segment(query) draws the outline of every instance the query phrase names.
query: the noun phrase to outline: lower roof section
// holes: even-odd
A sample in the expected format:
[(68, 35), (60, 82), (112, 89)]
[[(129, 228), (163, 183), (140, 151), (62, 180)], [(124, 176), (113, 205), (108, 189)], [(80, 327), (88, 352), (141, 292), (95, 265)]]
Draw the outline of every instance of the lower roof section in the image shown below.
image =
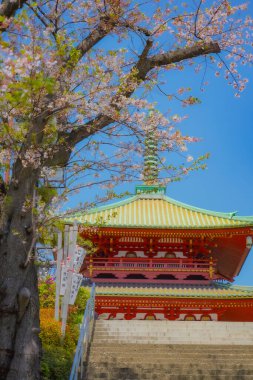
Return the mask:
[(210, 285), (177, 285), (145, 286), (141, 284), (123, 284), (118, 283), (117, 285), (108, 284), (98, 285), (96, 287), (96, 292), (97, 296), (128, 297), (138, 297), (173, 298), (187, 298), (222, 299), (253, 298), (253, 287), (230, 285), (232, 284), (222, 284), (214, 283)]

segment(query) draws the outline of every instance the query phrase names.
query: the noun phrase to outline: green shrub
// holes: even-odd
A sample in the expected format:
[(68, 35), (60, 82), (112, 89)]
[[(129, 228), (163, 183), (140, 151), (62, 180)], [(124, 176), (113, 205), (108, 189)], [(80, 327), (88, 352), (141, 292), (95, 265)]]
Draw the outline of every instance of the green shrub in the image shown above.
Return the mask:
[(56, 287), (55, 283), (50, 279), (52, 278), (48, 278), (45, 280), (40, 282), (38, 287), (39, 291), (40, 307), (41, 308), (51, 308), (53, 309), (55, 305), (55, 297)]
[(74, 356), (75, 349), (77, 344), (79, 333), (79, 325), (82, 321), (83, 316), (87, 301), (90, 295), (90, 292), (88, 288), (80, 288), (74, 305), (69, 307), (69, 314), (65, 337), (63, 341), (61, 337), (61, 322), (54, 320), (55, 284), (49, 278), (39, 284), (40, 306), (40, 326), (41, 330), (40, 337), (42, 341), (43, 351), (43, 355), (41, 363), (41, 372), (42, 380), (68, 380)]
[(68, 317), (68, 321), (70, 325), (79, 325), (82, 321), (83, 316), (87, 301), (89, 299), (90, 295), (90, 289), (88, 288), (80, 287), (76, 300), (74, 305), (70, 307), (70, 312)]
[(73, 359), (73, 352), (66, 351), (66, 348), (59, 346), (43, 345), (43, 355), (41, 363), (41, 375), (43, 380), (67, 380), (69, 377)]

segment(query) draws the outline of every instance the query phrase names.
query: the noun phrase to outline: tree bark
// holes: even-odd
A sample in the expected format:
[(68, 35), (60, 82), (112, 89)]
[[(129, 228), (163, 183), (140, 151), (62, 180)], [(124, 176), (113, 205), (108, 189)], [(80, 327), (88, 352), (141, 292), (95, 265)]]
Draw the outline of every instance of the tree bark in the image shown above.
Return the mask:
[(14, 178), (6, 195), (5, 200), (5, 204), (2, 210), (2, 226), (0, 252), (0, 334), (1, 338), (0, 343), (0, 379), (15, 380), (36, 380), (40, 378), (39, 365), (39, 361), (41, 348), (39, 337), (39, 304), (36, 269), (32, 260), (27, 260), (27, 256), (31, 249), (33, 238), (33, 231), (31, 231), (32, 221), (32, 198), (38, 174), (30, 168), (22, 168), (21, 162), (18, 162), (14, 171)]
[[(3, 0), (1, 4), (0, 12), (0, 16), (6, 17), (8, 19), (15, 16), (15, 14), (18, 9), (23, 7), (23, 5), (28, 1), (26, 0), (13, 0), (15, 1), (7, 0)], [(0, 22), (0, 32), (2, 32), (6, 30), (7, 28), (2, 24), (4, 23)]]
[(26, 0), (15, 0), (13, 1), (9, 0), (3, 0), (1, 4), (0, 13), (0, 15), (9, 18), (15, 15), (15, 13), (18, 9), (23, 7), (23, 5), (28, 1)]

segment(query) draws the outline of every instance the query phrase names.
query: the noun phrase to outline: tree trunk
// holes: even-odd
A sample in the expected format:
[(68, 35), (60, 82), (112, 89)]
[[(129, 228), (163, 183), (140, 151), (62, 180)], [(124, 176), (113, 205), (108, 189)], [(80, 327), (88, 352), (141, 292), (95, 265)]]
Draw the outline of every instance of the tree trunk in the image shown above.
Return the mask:
[(36, 269), (32, 260), (27, 260), (33, 243), (32, 216), (32, 202), (34, 189), (38, 175), (35, 171), (30, 168), (23, 168), (19, 161), (14, 170), (12, 182), (5, 198), (5, 202), (1, 216), (2, 232), (0, 250), (0, 379), (15, 380), (34, 380), (40, 378), (39, 362), (41, 347), (39, 336), (39, 304)]

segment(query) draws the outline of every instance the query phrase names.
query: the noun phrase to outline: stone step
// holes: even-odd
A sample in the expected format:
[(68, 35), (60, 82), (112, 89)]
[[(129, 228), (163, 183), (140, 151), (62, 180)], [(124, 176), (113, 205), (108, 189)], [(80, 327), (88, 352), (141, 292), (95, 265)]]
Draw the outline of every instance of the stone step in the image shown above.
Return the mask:
[(247, 353), (243, 354), (231, 353), (226, 353), (218, 355), (213, 353), (209, 353), (207, 352), (202, 354), (200, 353), (193, 353), (189, 352), (180, 354), (181, 353), (166, 353), (157, 351), (156, 353), (149, 352), (145, 351), (142, 353), (133, 353), (124, 351), (118, 352), (120, 353), (104, 350), (103, 352), (96, 350), (93, 348), (90, 355), (91, 359), (94, 351), (95, 356), (106, 357), (108, 361), (110, 357), (116, 358), (114, 360), (118, 358), (122, 359), (126, 358), (130, 358), (134, 360), (137, 358), (139, 359), (149, 357), (151, 361), (174, 360), (180, 355), (180, 360), (186, 360), (190, 358), (196, 359), (201, 358), (201, 360), (211, 360), (215, 359), (216, 361), (223, 360), (229, 360), (233, 359), (233, 361), (252, 360), (253, 364), (253, 355)]
[(220, 366), (216, 368), (215, 366), (211, 367), (201, 366), (196, 365), (180, 366), (140, 366), (124, 365), (111, 367), (110, 365), (103, 365), (103, 363), (95, 364), (91, 364), (88, 369), (88, 373), (95, 373), (98, 369), (102, 372), (107, 371), (111, 371), (111, 373), (120, 371), (124, 372), (125, 371), (130, 371), (141, 373), (139, 372), (148, 373), (151, 371), (160, 372), (171, 373), (190, 372), (188, 371), (195, 372), (202, 372), (208, 374), (215, 373), (219, 373), (221, 374), (231, 372), (235, 374), (237, 372), (242, 372), (245, 374), (253, 374), (253, 368), (245, 368), (242, 366), (236, 366), (232, 365), (229, 369), (224, 367)]
[[(123, 364), (127, 366), (130, 362), (132, 366), (147, 365), (147, 362), (150, 367), (162, 366), (177, 366), (176, 358), (172, 359), (161, 358), (155, 361), (150, 357), (148, 355), (146, 360), (144, 357), (130, 358), (132, 357), (123, 357), (112, 360), (109, 360), (106, 362), (106, 356), (97, 358), (93, 356), (89, 359), (91, 364), (103, 362), (108, 363), (108, 366), (120, 365)], [(252, 364), (252, 358), (248, 358), (239, 360), (234, 360), (234, 358), (230, 358), (233, 360), (226, 359), (222, 360), (223, 359), (217, 360), (214, 358), (204, 359), (206, 358), (197, 358), (190, 357), (186, 358), (180, 359), (180, 366), (189, 366), (193, 365), (194, 366), (198, 366), (198, 360), (201, 360), (204, 366), (209, 366), (214, 367), (213, 361), (215, 360), (215, 365), (223, 368), (231, 368), (231, 363), (234, 366), (239, 366), (243, 365), (244, 367), (249, 369), (253, 369)]]
[[(103, 354), (99, 353), (90, 355), (90, 360), (93, 362), (100, 360), (106, 360), (111, 363), (116, 362), (125, 362), (126, 360), (130, 360), (133, 362), (137, 363), (144, 360), (144, 361), (148, 358), (149, 363), (171, 363), (175, 363), (179, 355), (168, 355), (158, 354), (154, 355), (147, 353), (146, 356), (138, 354), (134, 355), (127, 354), (123, 355), (115, 356), (113, 354), (104, 352)], [(220, 357), (213, 355), (208, 355), (208, 354), (200, 356), (201, 355), (193, 355), (189, 354), (180, 356), (180, 362), (186, 362), (196, 360), (196, 362), (200, 359), (204, 362), (212, 362), (214, 359), (216, 363), (230, 363), (232, 359), (234, 364), (246, 363), (249, 362), (250, 364), (253, 363), (253, 356), (246, 354), (237, 358), (235, 355), (225, 355)], [(110, 354), (113, 359), (108, 358)]]
[[(132, 322), (141, 323), (151, 323), (149, 324), (155, 323), (159, 323), (178, 324), (182, 324), (184, 323), (189, 324), (193, 324), (199, 321), (180, 321), (174, 320), (176, 321), (164, 320), (136, 320), (134, 319), (128, 320), (123, 319), (121, 320), (112, 319), (108, 320), (102, 319), (98, 319), (97, 318), (96, 323), (100, 324), (109, 323), (120, 323), (131, 324)], [(201, 323), (206, 324), (249, 324), (252, 322), (238, 322), (216, 321), (200, 321)]]
[[(143, 355), (143, 351), (146, 354), (155, 354), (157, 353), (171, 356), (173, 355), (175, 356), (179, 354), (186, 355), (190, 354), (201, 355), (201, 356), (206, 354), (214, 356), (233, 355), (244, 355), (253, 356), (253, 352), (248, 350), (242, 351), (244, 350), (233, 350), (233, 346), (227, 346), (228, 349), (224, 348), (222, 352), (222, 350), (217, 351), (214, 349), (203, 347), (203, 351), (200, 349), (194, 349), (190, 350), (190, 349), (175, 350), (170, 349), (168, 345), (157, 345), (152, 349), (148, 349), (149, 345), (142, 344), (144, 345), (123, 344), (117, 345), (116, 348), (110, 347), (105, 345), (103, 346), (99, 345), (99, 346), (93, 343), (91, 347), (99, 353), (107, 352), (109, 354), (120, 354), (121, 352), (125, 354), (128, 352), (132, 355), (138, 354)], [(131, 350), (131, 346), (136, 347), (140, 347), (138, 351), (136, 348)]]
[(239, 333), (241, 332), (227, 333), (222, 332), (219, 334), (214, 334), (211, 332), (206, 332), (205, 334), (201, 334), (198, 332), (186, 332), (186, 333), (179, 331), (181, 332), (166, 333), (162, 333), (164, 334), (158, 333), (146, 332), (146, 334), (141, 334), (140, 332), (134, 333), (114, 333), (116, 332), (109, 333), (111, 332), (98, 333), (94, 334), (94, 338), (112, 339), (121, 338), (119, 339), (134, 338), (156, 338), (183, 337), (189, 338), (194, 337), (201, 337), (205, 336), (209, 338), (223, 338), (221, 339), (230, 338), (236, 338), (240, 337), (244, 339), (248, 338), (253, 340), (253, 333)]
[(90, 377), (89, 375), (83, 380), (251, 380), (253, 379), (252, 375), (238, 375), (230, 374), (218, 375), (196, 374), (197, 375), (186, 373), (188, 374), (175, 374), (171, 375), (163, 374), (162, 375), (158, 374), (148, 374), (138, 375), (130, 374), (132, 375), (127, 374), (119, 378), (109, 374), (105, 373), (100, 373)]
[[(252, 358), (253, 360), (253, 355), (251, 354), (239, 354), (227, 353), (223, 355), (218, 355), (211, 353), (205, 353), (202, 355), (199, 353), (190, 353), (190, 352), (180, 354), (180, 353), (174, 354), (159, 352), (153, 353), (145, 352), (145, 354), (133, 354), (123, 351), (119, 356), (120, 358), (124, 356), (125, 357), (137, 357), (139, 358), (147, 356), (154, 357), (154, 359), (160, 359), (158, 358), (169, 360), (169, 359), (173, 360), (177, 358), (179, 354), (181, 359), (185, 359), (185, 361), (188, 357), (195, 358), (210, 359), (214, 359), (218, 360), (223, 357), (223, 360), (227, 359), (229, 360), (237, 356), (239, 361), (240, 360), (244, 360)], [(113, 356), (117, 354), (117, 353), (109, 351), (99, 352), (96, 350), (97, 354), (102, 355), (109, 355)]]
[[(253, 344), (253, 323), (250, 323), (246, 329), (244, 325), (241, 326), (237, 324), (232, 325), (228, 328), (226, 324), (216, 329), (217, 324), (212, 325), (214, 328), (207, 328), (201, 323), (195, 324), (201, 327), (194, 327), (191, 325), (186, 325), (190, 328), (185, 328), (183, 322), (179, 325), (169, 328), (171, 329), (166, 328), (166, 323), (160, 325), (160, 322), (154, 323), (152, 320), (152, 324), (139, 325), (141, 323), (134, 323), (131, 328), (127, 328), (124, 323), (121, 327), (116, 327), (119, 325), (114, 323), (106, 324), (99, 328), (96, 326), (95, 339), (111, 339), (113, 340), (118, 339), (125, 341), (128, 339), (143, 339), (147, 340), (147, 338), (154, 339), (170, 339), (168, 340), (183, 338), (184, 341), (188, 339), (191, 341), (197, 339), (199, 339), (202, 344), (206, 337), (207, 343), (211, 340), (217, 340), (217, 344), (222, 344), (221, 340), (224, 340), (225, 344), (233, 343), (233, 340), (241, 340), (243, 344)], [(135, 322), (146, 322), (144, 321), (132, 321)]]
[(249, 370), (253, 371), (252, 359), (250, 360), (238, 362), (233, 361), (233, 363), (230, 361), (215, 361), (215, 366), (212, 360), (201, 360), (201, 366), (197, 361), (195, 362), (189, 359), (180, 363), (173, 361), (160, 360), (153, 364), (148, 360), (145, 361), (144, 358), (137, 360), (128, 361), (122, 357), (122, 359), (105, 361), (106, 359), (105, 357), (100, 359), (91, 358), (89, 363), (90, 367), (94, 367), (99, 366), (99, 368), (105, 368), (128, 367), (131, 362), (131, 369), (146, 369), (150, 370), (155, 369), (164, 369), (168, 370), (192, 368), (201, 368), (206, 370), (208, 369), (212, 370), (217, 369), (231, 370), (229, 369), (242, 369)]
[[(153, 350), (145, 349), (145, 347), (149, 347), (149, 345), (135, 345), (129, 344), (125, 346), (129, 347), (125, 349), (124, 344), (120, 346), (122, 347), (117, 346), (118, 350), (111, 347), (92, 345), (91, 348), (98, 353), (106, 353), (112, 355), (124, 355), (129, 353), (129, 355), (144, 355), (161, 355), (175, 357), (180, 354), (186, 356), (190, 354), (197, 356), (205, 356), (207, 355), (212, 357), (235, 356), (246, 356), (253, 357), (253, 352), (251, 351), (233, 350), (229, 348), (228, 350), (224, 349), (224, 352), (220, 351), (216, 352), (215, 350), (211, 350), (204, 348), (202, 352), (199, 350), (174, 350), (166, 349), (167, 345), (158, 345)], [(135, 349), (131, 351), (131, 346), (137, 347), (139, 346), (140, 348), (139, 350)], [(161, 347), (165, 347), (165, 349), (159, 348)]]
[[(106, 352), (100, 353), (102, 352), (91, 353), (90, 358), (91, 361), (96, 361), (100, 360), (104, 360), (108, 362), (115, 362), (130, 360), (133, 362), (138, 362), (141, 360), (147, 361), (147, 358), (150, 363), (160, 363), (166, 361), (166, 363), (177, 363), (176, 359), (178, 358), (178, 355), (166, 355), (161, 353), (160, 357), (158, 353), (152, 356), (152, 353), (137, 354), (133, 354), (125, 352), (118, 354), (104, 351)], [(233, 361), (233, 363), (242, 363), (253, 361), (253, 355), (249, 355), (247, 354), (239, 356), (230, 354), (219, 356), (207, 354), (199, 355), (201, 354), (195, 355), (197, 354), (192, 355), (190, 353), (180, 356), (180, 362), (187, 362), (192, 359), (196, 360), (199, 359), (206, 362), (210, 362), (215, 360), (218, 364), (220, 362), (224, 363)]]
[[(241, 340), (250, 340), (252, 343), (252, 337), (242, 336), (238, 335), (234, 336), (220, 336), (222, 337), (205, 334), (205, 336), (196, 334), (197, 335), (188, 335), (174, 334), (176, 335), (171, 335), (157, 336), (153, 335), (139, 336), (130, 335), (128, 336), (120, 336), (122, 335), (114, 336), (115, 335), (107, 336), (99, 336), (95, 335), (93, 339), (101, 339), (110, 341), (111, 340), (120, 340), (137, 339), (139, 340), (144, 339), (148, 340), (149, 339), (164, 339), (162, 340), (171, 339), (175, 339), (177, 338), (186, 340), (189, 339), (198, 339), (205, 340), (206, 337), (206, 339), (207, 345), (210, 338), (211, 340), (217, 339), (221, 340), (225, 338), (229, 338), (232, 340), (236, 340), (240, 338), (241, 336)], [(227, 341), (222, 344), (227, 345)]]
[[(208, 350), (203, 350), (203, 352), (199, 351), (200, 350), (195, 351), (194, 348), (192, 351), (188, 350), (181, 351), (175, 351), (163, 350), (159, 348), (152, 350), (144, 350), (145, 346), (140, 346), (140, 351), (138, 352), (134, 350), (129, 349), (129, 353), (126, 349), (120, 348), (117, 353), (117, 349), (113, 350), (113, 348), (105, 348), (105, 346), (96, 346), (92, 345), (92, 350), (98, 354), (117, 355), (122, 355), (137, 356), (150, 355), (155, 357), (159, 356), (169, 358), (176, 358), (179, 354), (181, 358), (186, 358), (190, 355), (193, 357), (204, 357), (213, 358), (228, 357), (226, 358), (239, 357), (237, 358), (245, 357), (243, 358), (252, 357), (253, 359), (253, 352), (234, 351), (230, 350), (223, 353), (219, 351), (219, 352)], [(166, 345), (163, 346), (166, 347)]]
[(202, 323), (196, 323), (195, 326), (188, 326), (187, 324), (185, 327), (183, 322), (182, 326), (178, 325), (173, 328), (171, 325), (167, 326), (163, 324), (159, 325), (159, 322), (152, 325), (147, 325), (141, 326), (140, 324), (136, 324), (132, 327), (123, 325), (121, 326), (116, 325), (116, 326), (112, 325), (98, 326), (96, 324), (97, 331), (101, 331), (105, 330), (112, 331), (146, 331), (150, 330), (163, 331), (171, 331), (180, 330), (189, 331), (187, 330), (194, 331), (223, 331), (221, 330), (228, 331), (236, 331), (234, 330), (243, 331), (252, 331), (253, 322), (248, 326), (244, 326), (236, 325), (238, 326), (216, 325), (218, 324), (210, 325), (202, 325)]
[(253, 371), (244, 371), (243, 369), (227, 371), (215, 370), (206, 371), (205, 369), (201, 370), (197, 370), (191, 369), (187, 370), (171, 371), (168, 372), (155, 370), (157, 371), (151, 373), (148, 371), (136, 371), (129, 368), (118, 368), (117, 370), (111, 371), (87, 371), (87, 380), (93, 380), (97, 378), (101, 379), (120, 380), (127, 379), (132, 380), (136, 378), (140, 380), (149, 379), (155, 380), (174, 379), (176, 378), (181, 379), (185, 378), (188, 380), (189, 376), (192, 378), (201, 379), (220, 379), (221, 377), (225, 378), (229, 380), (232, 378), (239, 380), (239, 379), (243, 379), (247, 376), (248, 379), (253, 378)]
[(245, 361), (243, 359), (239, 360), (234, 357), (232, 361), (228, 359), (223, 360), (223, 357), (222, 357), (214, 362), (213, 358), (204, 358), (200, 357), (192, 358), (191, 357), (180, 359), (180, 362), (173, 360), (169, 360), (169, 358), (161, 358), (160, 360), (156, 358), (152, 358), (151, 356), (147, 356), (148, 360), (144, 357), (137, 357), (135, 360), (134, 357), (116, 356), (109, 356), (94, 355), (94, 354), (90, 356), (89, 361), (90, 364), (95, 364), (99, 363), (102, 365), (109, 366), (109, 367), (113, 364), (116, 366), (133, 366), (137, 367), (145, 365), (147, 367), (172, 367), (179, 367), (184, 365), (188, 366), (202, 366), (202, 363), (209, 364), (213, 367), (215, 363), (216, 365), (224, 367), (228, 363), (232, 366), (240, 366), (245, 363), (253, 370), (253, 362), (252, 358), (246, 358)]
[[(157, 340), (151, 339), (126, 339), (124, 340), (112, 339), (108, 341), (107, 339), (95, 340), (94, 341), (95, 344), (100, 345), (98, 344), (103, 345), (108, 343), (115, 344), (125, 343), (134, 344), (161, 344), (165, 345), (172, 344), (181, 344), (179, 345), (186, 344), (205, 344), (207, 340), (203, 339), (204, 340), (196, 339), (178, 339), (174, 338), (172, 339), (155, 339)], [(244, 345), (242, 344), (249, 345), (253, 345), (253, 344), (252, 340), (243, 340), (239, 339), (237, 340), (231, 340), (226, 342), (227, 345)], [(208, 344), (212, 344), (215, 345), (220, 344), (224, 344), (224, 340), (220, 340), (214, 339), (213, 341), (211, 340), (208, 341)]]
[(98, 352), (118, 353), (122, 352), (126, 353), (128, 352), (135, 355), (144, 353), (147, 354), (154, 354), (158, 353), (159, 355), (164, 354), (168, 355), (189, 354), (201, 355), (205, 354), (218, 356), (221, 355), (246, 355), (253, 356), (252, 345), (250, 351), (246, 345), (244, 351), (241, 347), (243, 346), (227, 346), (222, 349), (216, 350), (215, 348), (218, 346), (213, 345), (214, 349), (212, 349), (212, 345), (201, 346), (201, 348), (191, 345), (193, 349), (187, 345), (183, 346), (178, 345), (179, 349), (176, 349), (177, 345), (169, 345), (165, 344), (161, 345), (150, 345), (150, 348), (146, 347), (149, 345), (144, 344), (140, 345), (143, 352), (138, 348), (139, 344), (118, 344), (113, 347), (110, 345), (99, 345), (93, 342), (90, 346)]
[(214, 330), (218, 331), (223, 330), (231, 330), (229, 331), (238, 330), (252, 330), (253, 321), (247, 325), (234, 325), (236, 326), (231, 325), (221, 324), (222, 325), (217, 324), (203, 325), (205, 324), (195, 322), (195, 325), (186, 325), (182, 322), (181, 325), (176, 325), (173, 329), (173, 325), (161, 324), (157, 322), (152, 324), (147, 324), (141, 325), (136, 323), (132, 326), (123, 324), (122, 326), (118, 325), (111, 324), (102, 326), (100, 325), (96, 326), (98, 330), (106, 329), (109, 330), (122, 331), (122, 330), (126, 331), (139, 330), (149, 330), (153, 329), (157, 330), (166, 331), (164, 330), (170, 331), (182, 329), (183, 330)]
[[(150, 364), (155, 363), (172, 363), (172, 364), (177, 362), (178, 355), (153, 355), (147, 353), (145, 358), (145, 355), (135, 355), (135, 356), (128, 354), (120, 356), (114, 356), (110, 353), (106, 353), (102, 354), (99, 353), (98, 355), (91, 354), (90, 359), (92, 361), (104, 360), (108, 359), (108, 362), (119, 362), (123, 361), (130, 360), (134, 363), (137, 363), (141, 361), (145, 361), (147, 357)], [(235, 359), (235, 355), (226, 355), (218, 357), (214, 355), (205, 355), (201, 356), (195, 355), (191, 355), (190, 354), (180, 356), (180, 362), (186, 362), (195, 360), (196, 362), (201, 359), (204, 362), (210, 362), (215, 360), (216, 363), (228, 363), (232, 361), (236, 364), (245, 363), (249, 363), (253, 362), (253, 357), (250, 355), (241, 356)], [(108, 357), (110, 355), (115, 359), (111, 360)]]
[(157, 328), (174, 328), (178, 328), (180, 325), (180, 328), (237, 328), (241, 328), (243, 327), (248, 328), (253, 325), (253, 322), (233, 322), (211, 321), (171, 321), (141, 320), (96, 320), (96, 327), (107, 327), (120, 328), (125, 327), (131, 329), (138, 325), (141, 328), (145, 327), (150, 326)]
[(96, 350), (111, 352), (116, 352), (118, 353), (122, 351), (125, 352), (132, 352), (136, 353), (141, 352), (145, 347), (145, 352), (149, 352), (154, 353), (156, 352), (170, 354), (170, 355), (174, 354), (191, 353), (201, 354), (206, 352), (217, 355), (225, 353), (244, 353), (253, 354), (253, 346), (225, 346), (217, 347), (217, 345), (179, 345), (170, 345), (166, 344), (162, 345), (150, 344), (151, 345), (144, 344), (142, 348), (140, 344), (122, 343), (113, 345), (109, 344), (99, 345), (93, 342), (92, 345)]
[[(243, 345), (239, 346), (213, 345), (195, 345), (193, 346), (189, 344), (181, 345), (162, 345), (150, 344), (149, 346), (145, 345), (145, 351), (153, 352), (157, 350), (171, 353), (175, 352), (176, 353), (180, 353), (186, 351), (193, 351), (202, 353), (206, 351), (211, 351), (217, 353), (230, 352), (228, 351), (237, 352), (248, 352), (253, 353), (253, 346), (245, 346)], [(109, 344), (103, 347), (107, 350), (112, 351), (116, 350), (117, 354), (121, 350), (133, 352), (140, 352), (140, 348), (139, 345), (127, 344), (123, 344), (113, 345), (113, 346)], [(94, 346), (94, 340), (91, 345)]]
[(86, 378), (82, 380), (202, 380), (253, 380), (253, 323), (192, 322), (160, 321), (122, 321), (118, 320), (108, 321), (96, 321), (94, 337), (91, 346)]
[(157, 377), (154, 373), (154, 376), (153, 374), (148, 377), (148, 375), (140, 377), (132, 377), (134, 376), (129, 377), (129, 376), (118, 378), (112, 377), (109, 375), (100, 374), (96, 376), (91, 378), (90, 377), (85, 379), (90, 380), (253, 380), (252, 375), (244, 375), (240, 376), (226, 375), (211, 376), (205, 375), (199, 375), (193, 376), (188, 374), (186, 375), (173, 375), (173, 377), (170, 375), (163, 374), (162, 378)]
[(184, 334), (191, 334), (202, 333), (203, 331), (206, 333), (213, 334), (213, 333), (217, 334), (221, 334), (222, 333), (226, 335), (229, 334), (233, 334), (237, 333), (244, 334), (253, 334), (253, 329), (218, 329), (220, 330), (212, 329), (202, 329), (204, 330), (196, 329), (176, 329), (170, 330), (166, 329), (154, 329), (156, 330), (148, 329), (135, 329), (131, 330), (123, 329), (119, 330), (109, 329), (104, 328), (106, 329), (95, 330), (97, 334), (101, 334), (106, 333), (110, 335), (111, 334), (118, 334), (122, 335), (127, 334), (138, 334), (142, 335), (147, 333), (157, 335), (166, 334), (166, 335), (175, 333), (176, 332)]
[(142, 337), (150, 336), (151, 337), (155, 337), (182, 336), (202, 336), (204, 335), (218, 337), (231, 337), (235, 336), (249, 337), (253, 338), (253, 332), (239, 332), (241, 331), (227, 332), (222, 331), (219, 333), (210, 331), (202, 332), (204, 333), (197, 331), (186, 331), (160, 332), (153, 332), (149, 331), (143, 332), (138, 331), (134, 332), (114, 332), (107, 331), (105, 332), (96, 332), (95, 336), (98, 337), (102, 336), (105, 337), (129, 337), (133, 336)]
[(205, 336), (198, 336), (191, 334), (186, 335), (182, 334), (173, 334), (165, 336), (154, 335), (148, 334), (146, 336), (134, 335), (123, 336), (121, 335), (113, 335), (109, 336), (104, 334), (105, 335), (95, 335), (93, 340), (107, 340), (108, 342), (112, 341), (117, 340), (125, 341), (134, 339), (135, 340), (149, 340), (153, 339), (154, 341), (159, 340), (174, 340), (172, 339), (181, 340), (197, 340), (205, 342), (216, 339), (222, 342), (223, 339), (227, 339), (229, 341), (235, 340), (239, 340), (243, 339), (245, 341), (249, 341), (251, 345), (253, 341), (253, 336), (247, 335), (242, 336), (241, 334), (229, 335), (223, 335), (223, 334), (218, 337), (214, 336), (210, 334), (205, 334)]
[[(102, 329), (100, 330), (96, 330), (96, 334), (109, 334), (107, 335), (115, 334), (119, 335), (132, 334), (140, 334), (138, 335), (147, 334), (159, 335), (166, 334), (173, 334), (176, 332), (184, 334), (194, 334), (202, 332), (202, 330), (192, 329), (186, 329), (162, 330), (164, 329), (158, 330), (159, 329), (153, 330), (149, 329), (143, 330), (138, 329), (134, 330), (124, 330)], [(205, 329), (205, 333), (209, 334), (216, 333), (227, 335), (228, 334), (234, 334), (238, 333), (243, 334), (249, 334), (253, 335), (253, 330), (251, 329), (221, 329), (218, 331), (210, 329)]]
[(96, 329), (97, 333), (103, 333), (103, 332), (124, 334), (125, 333), (135, 333), (137, 332), (141, 334), (144, 333), (151, 332), (159, 334), (160, 333), (172, 333), (176, 331), (187, 333), (188, 332), (194, 332), (194, 333), (198, 332), (203, 331), (211, 333), (213, 332), (218, 333), (224, 332), (225, 333), (232, 333), (237, 332), (244, 333), (248, 333), (253, 334), (253, 330), (250, 326), (250, 328), (218, 328), (220, 329), (212, 328), (206, 328), (202, 329), (192, 328), (179, 328), (175, 329), (159, 328), (154, 329), (150, 328), (140, 328), (136, 327), (135, 329), (130, 329), (124, 328), (120, 329), (116, 329), (108, 327), (109, 328), (106, 327), (102, 328)]
[(112, 377), (109, 375), (100, 374), (96, 376), (91, 378), (89, 377), (84, 380), (92, 380), (253, 380), (252, 375), (244, 375), (240, 376), (226, 375), (211, 376), (205, 375), (199, 375), (193, 376), (188, 374), (186, 375), (173, 375), (173, 377), (170, 375), (163, 374), (162, 378), (157, 377), (155, 374), (149, 375), (145, 375), (145, 377), (132, 377), (134, 376), (129, 377), (129, 376), (118, 378)]
[(181, 326), (177, 324), (173, 329), (173, 325), (169, 324), (169, 325), (158, 322), (151, 324), (143, 324), (143, 325), (135, 323), (133, 326), (129, 325), (122, 324), (122, 326), (117, 324), (116, 325), (112, 324), (107, 325), (97, 325), (96, 321), (96, 326), (99, 331), (103, 329), (119, 331), (145, 330), (149, 330), (153, 329), (157, 330), (165, 330), (170, 331), (182, 329), (183, 330), (218, 330), (216, 331), (225, 330), (231, 330), (229, 331), (238, 330), (252, 330), (253, 321), (247, 325), (238, 325), (216, 324), (205, 325), (203, 322), (199, 323), (195, 322), (195, 325), (185, 325), (185, 323), (181, 322)]

